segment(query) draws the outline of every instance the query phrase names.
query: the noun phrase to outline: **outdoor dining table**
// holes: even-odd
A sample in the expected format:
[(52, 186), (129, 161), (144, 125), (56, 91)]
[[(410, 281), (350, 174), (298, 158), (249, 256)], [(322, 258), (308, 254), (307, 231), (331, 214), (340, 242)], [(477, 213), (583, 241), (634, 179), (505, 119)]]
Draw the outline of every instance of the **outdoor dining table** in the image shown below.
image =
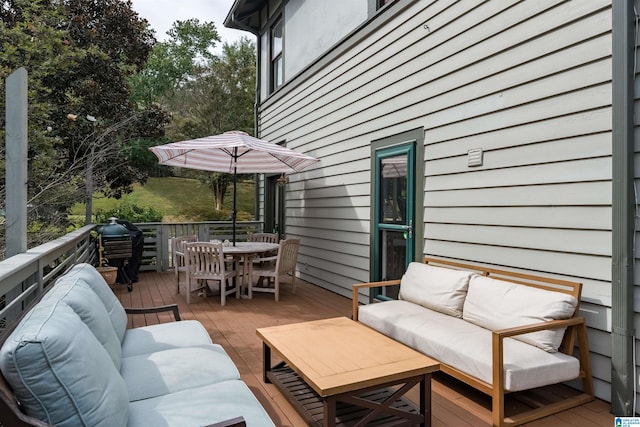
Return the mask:
[(240, 286), (241, 290), (241, 294), (244, 298), (243, 290), (251, 286), (251, 279), (250, 275), (251, 269), (251, 258), (257, 255), (268, 252), (276, 251), (279, 246), (277, 243), (261, 242), (236, 242), (235, 247), (233, 244), (223, 245), (223, 254), (232, 256), (241, 263), (242, 269)]

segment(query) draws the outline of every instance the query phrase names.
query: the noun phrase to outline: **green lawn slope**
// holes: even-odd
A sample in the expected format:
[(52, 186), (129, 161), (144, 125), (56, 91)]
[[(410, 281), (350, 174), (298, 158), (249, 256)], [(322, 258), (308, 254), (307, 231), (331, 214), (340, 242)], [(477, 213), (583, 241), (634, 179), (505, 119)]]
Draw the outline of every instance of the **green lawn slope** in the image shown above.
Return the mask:
[[(135, 184), (133, 192), (124, 196), (119, 200), (105, 197), (100, 194), (94, 195), (93, 204), (93, 211), (101, 210), (108, 211), (117, 207), (122, 204), (129, 204), (144, 208), (150, 207), (163, 214), (163, 222), (179, 221), (200, 220), (202, 214), (210, 218), (221, 214), (215, 212), (215, 205), (212, 191), (195, 179), (172, 177), (164, 178), (149, 178), (145, 185)], [(255, 186), (252, 180), (238, 182), (237, 193), (238, 220), (250, 220), (254, 217)], [(232, 209), (233, 198), (232, 193), (233, 188), (230, 184), (225, 197), (223, 209), (229, 216)], [(85, 204), (76, 204), (72, 210), (72, 215), (84, 217)]]

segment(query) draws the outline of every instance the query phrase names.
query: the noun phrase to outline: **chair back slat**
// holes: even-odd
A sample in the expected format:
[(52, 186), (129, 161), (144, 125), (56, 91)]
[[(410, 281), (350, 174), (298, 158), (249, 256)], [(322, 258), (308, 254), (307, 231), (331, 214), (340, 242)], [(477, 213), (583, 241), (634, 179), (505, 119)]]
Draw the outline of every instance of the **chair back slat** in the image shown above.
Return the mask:
[(278, 252), (278, 257), (276, 269), (281, 274), (289, 272), (294, 272), (296, 266), (300, 240), (298, 239), (287, 239), (285, 240), (281, 240)]
[(249, 236), (249, 241), (254, 242), (278, 243), (278, 238), (277, 234), (273, 233), (254, 233)]
[(172, 241), (174, 252), (175, 253), (184, 253), (185, 251), (185, 246), (187, 243), (196, 242), (197, 240), (197, 236), (193, 235), (190, 235), (186, 236), (182, 236), (173, 238)]
[(224, 275), (225, 267), (225, 263), (222, 243), (194, 242), (186, 244), (186, 253), (189, 272), (194, 278), (218, 278)]

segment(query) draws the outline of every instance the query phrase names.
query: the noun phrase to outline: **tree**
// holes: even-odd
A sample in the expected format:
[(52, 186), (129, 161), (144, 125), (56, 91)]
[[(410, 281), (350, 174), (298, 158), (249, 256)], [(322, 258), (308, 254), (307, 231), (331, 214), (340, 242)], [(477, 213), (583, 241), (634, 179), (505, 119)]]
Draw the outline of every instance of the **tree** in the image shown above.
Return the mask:
[[(128, 79), (131, 89), (131, 99), (141, 108), (153, 110), (157, 109), (170, 111), (172, 117), (176, 116), (173, 100), (181, 88), (199, 78), (208, 65), (215, 57), (211, 51), (220, 39), (214, 24), (209, 22), (201, 22), (195, 18), (184, 21), (176, 21), (167, 33), (170, 37), (167, 41), (157, 43), (149, 54), (148, 60), (143, 68)], [(156, 157), (147, 150), (150, 146), (162, 144), (171, 141), (162, 137), (161, 139), (138, 139), (132, 142), (129, 147), (130, 158), (138, 169), (154, 176), (166, 176), (169, 172), (168, 168), (158, 166)], [(170, 122), (162, 123), (162, 129)]]
[[(177, 140), (200, 137), (224, 132), (230, 130), (240, 130), (253, 134), (255, 91), (256, 61), (255, 45), (248, 38), (244, 37), (233, 44), (223, 43), (222, 54), (214, 59), (199, 78), (184, 85), (176, 94), (172, 100), (173, 121), (166, 132), (172, 139)], [(232, 181), (232, 176), (224, 173), (207, 173), (197, 172), (195, 176), (212, 190), (217, 210), (222, 206), (227, 189)]]
[(179, 88), (188, 82), (198, 77), (209, 63), (215, 59), (212, 50), (220, 39), (214, 24), (210, 22), (200, 23), (198, 19), (190, 19), (185, 21), (176, 21), (167, 33), (169, 37), (168, 41), (157, 43), (151, 52), (145, 66), (141, 71), (130, 78), (133, 100), (142, 105), (148, 105), (152, 103), (164, 103), (169, 102)]
[[(140, 105), (160, 104), (171, 112), (172, 120), (167, 129), (168, 140), (175, 141), (196, 138), (232, 130), (242, 130), (253, 134), (256, 62), (255, 44), (245, 37), (233, 44), (223, 43), (221, 55), (217, 56), (211, 53), (219, 38), (214, 24), (191, 19), (187, 21), (176, 21), (168, 33), (169, 40), (157, 44), (151, 53), (146, 67), (130, 79), (134, 99)], [(197, 178), (213, 192), (216, 209), (220, 210), (232, 178), (230, 174), (180, 170), (181, 175)], [(150, 167), (156, 160), (151, 154), (144, 156), (145, 167)], [(159, 174), (159, 170), (146, 169), (151, 173)]]
[[(143, 65), (155, 42), (147, 23), (133, 11), (129, 0), (5, 0), (0, 3), (0, 30), (2, 45), (0, 52), (0, 77), (4, 78), (19, 67), (25, 67), (29, 73), (29, 199), (32, 206), (30, 230), (51, 229), (55, 233), (64, 233), (68, 207), (85, 198), (85, 173), (89, 160), (104, 159), (94, 162), (95, 189), (117, 196), (131, 189), (131, 183), (146, 178), (132, 167), (127, 156), (127, 143), (131, 138), (147, 137), (152, 129), (155, 137), (165, 132), (158, 130), (157, 123), (166, 123), (166, 112), (158, 108), (140, 112), (130, 101), (127, 78)], [(0, 90), (0, 137), (4, 140), (5, 92)], [(31, 233), (30, 245), (49, 239), (50, 235), (33, 238), (38, 233)]]
[(173, 121), (167, 132), (171, 138), (180, 139), (197, 137), (220, 133), (230, 130), (241, 130), (253, 134), (256, 81), (256, 55), (254, 42), (245, 37), (232, 44), (224, 43), (222, 47), (222, 54), (214, 58), (202, 72), (198, 78), (182, 86), (172, 99), (169, 107), (173, 115)]

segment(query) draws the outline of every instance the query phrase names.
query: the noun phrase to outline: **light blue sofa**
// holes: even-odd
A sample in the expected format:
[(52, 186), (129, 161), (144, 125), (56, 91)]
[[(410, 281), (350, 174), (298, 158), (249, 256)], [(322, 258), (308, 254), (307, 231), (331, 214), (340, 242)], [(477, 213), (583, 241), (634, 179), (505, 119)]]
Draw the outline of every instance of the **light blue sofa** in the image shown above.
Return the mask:
[(58, 280), (53, 287), (25, 316), (0, 348), (0, 369), (24, 413), (49, 425), (64, 426), (205, 426), (240, 418), (249, 426), (274, 426), (267, 413), (240, 377), (237, 368), (221, 346), (213, 343), (204, 327), (197, 321), (180, 321), (126, 330), (127, 313), (94, 266), (80, 263)]

